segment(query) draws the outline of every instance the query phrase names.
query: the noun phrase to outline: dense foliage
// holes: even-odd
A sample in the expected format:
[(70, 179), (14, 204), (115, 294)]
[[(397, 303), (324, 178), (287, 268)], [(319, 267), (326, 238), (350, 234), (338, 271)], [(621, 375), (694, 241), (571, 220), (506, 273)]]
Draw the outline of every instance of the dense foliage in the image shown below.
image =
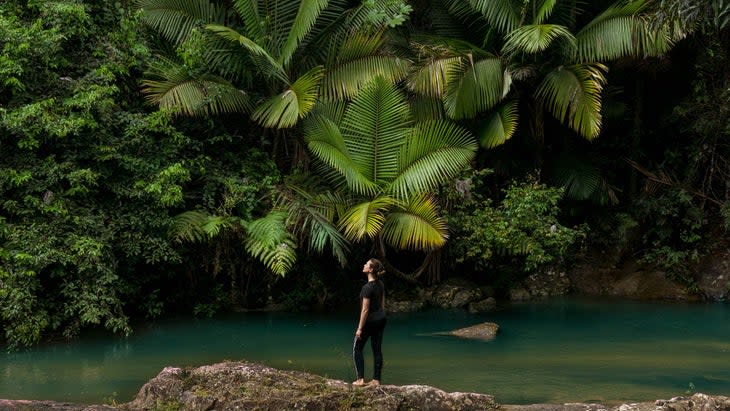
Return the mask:
[(6, 0), (0, 4), (0, 309), (0, 321), (8, 347), (25, 347), (54, 336), (74, 337), (88, 327), (101, 326), (122, 336), (132, 332), (131, 320), (184, 312), (206, 315), (226, 309), (284, 303), (293, 308), (334, 305), (345, 300), (362, 259), (378, 254), (403, 281), (403, 286), (440, 280), (438, 262), (478, 281), (507, 288), (538, 269), (569, 264), (584, 247), (598, 247), (660, 266), (692, 287), (695, 263), (730, 229), (730, 71), (728, 61), (730, 4), (713, 0), (611, 1), (351, 0), (140, 0)]

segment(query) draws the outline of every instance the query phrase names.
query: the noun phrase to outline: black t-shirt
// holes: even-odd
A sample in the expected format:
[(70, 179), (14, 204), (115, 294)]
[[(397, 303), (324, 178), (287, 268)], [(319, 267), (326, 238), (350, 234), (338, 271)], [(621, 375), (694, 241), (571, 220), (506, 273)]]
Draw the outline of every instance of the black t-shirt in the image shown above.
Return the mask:
[(369, 298), (369, 308), (367, 322), (381, 319), (385, 317), (385, 312), (382, 306), (384, 293), (385, 293), (384, 284), (379, 280), (374, 281), (368, 281), (362, 288), (360, 294), (360, 298)]

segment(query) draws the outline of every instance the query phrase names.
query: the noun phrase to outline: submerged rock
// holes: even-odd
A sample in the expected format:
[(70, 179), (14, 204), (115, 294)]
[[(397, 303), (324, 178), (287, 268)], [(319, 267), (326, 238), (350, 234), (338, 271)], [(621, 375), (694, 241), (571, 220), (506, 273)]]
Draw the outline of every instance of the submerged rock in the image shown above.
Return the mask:
[(382, 385), (377, 387), (355, 388), (344, 382), (297, 371), (282, 371), (261, 364), (244, 362), (225, 362), (187, 370), (181, 368), (167, 367), (142, 387), (135, 399), (124, 407), (128, 410), (173, 409), (188, 410), (342, 410), (346, 409), (375, 410), (494, 410), (499, 409), (492, 396), (474, 393), (448, 393), (433, 387), (421, 385), (408, 385), (404, 386)]
[(444, 335), (449, 335), (469, 339), (488, 341), (495, 339), (499, 329), (499, 325), (491, 322), (485, 322), (479, 324), (442, 333)]

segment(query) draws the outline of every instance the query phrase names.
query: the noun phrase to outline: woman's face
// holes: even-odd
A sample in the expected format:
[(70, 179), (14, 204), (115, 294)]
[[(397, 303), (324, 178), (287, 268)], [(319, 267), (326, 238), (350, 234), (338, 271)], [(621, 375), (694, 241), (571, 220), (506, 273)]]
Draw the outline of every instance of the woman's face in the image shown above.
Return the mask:
[(364, 264), (362, 272), (367, 273), (368, 273), (372, 272), (371, 263), (372, 262), (368, 261)]

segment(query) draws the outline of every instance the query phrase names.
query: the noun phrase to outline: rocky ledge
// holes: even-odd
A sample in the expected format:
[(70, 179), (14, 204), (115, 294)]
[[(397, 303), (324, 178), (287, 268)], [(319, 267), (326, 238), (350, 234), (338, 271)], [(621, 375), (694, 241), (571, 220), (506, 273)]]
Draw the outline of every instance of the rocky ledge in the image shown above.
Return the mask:
[(124, 406), (130, 410), (151, 410), (162, 407), (185, 410), (337, 410), (352, 409), (371, 410), (494, 410), (498, 408), (492, 396), (473, 393), (447, 393), (436, 388), (420, 385), (408, 385), (404, 386), (382, 385), (377, 387), (355, 388), (343, 381), (330, 379), (298, 371), (282, 371), (261, 364), (242, 362), (226, 362), (187, 370), (168, 366), (154, 378), (142, 387), (136, 398)]
[(245, 362), (225, 362), (191, 369), (167, 367), (142, 387), (134, 400), (126, 404), (112, 405), (82, 405), (45, 401), (26, 401), (0, 400), (0, 410), (108, 411), (203, 410), (400, 410), (573, 411), (730, 411), (730, 398), (701, 394), (643, 403), (632, 403), (609, 407), (598, 404), (561, 404), (500, 405), (489, 395), (474, 393), (448, 393), (434, 387), (419, 385), (407, 385), (403, 386), (383, 385), (377, 387), (355, 388), (343, 381), (330, 379), (298, 371), (282, 371), (261, 364)]

